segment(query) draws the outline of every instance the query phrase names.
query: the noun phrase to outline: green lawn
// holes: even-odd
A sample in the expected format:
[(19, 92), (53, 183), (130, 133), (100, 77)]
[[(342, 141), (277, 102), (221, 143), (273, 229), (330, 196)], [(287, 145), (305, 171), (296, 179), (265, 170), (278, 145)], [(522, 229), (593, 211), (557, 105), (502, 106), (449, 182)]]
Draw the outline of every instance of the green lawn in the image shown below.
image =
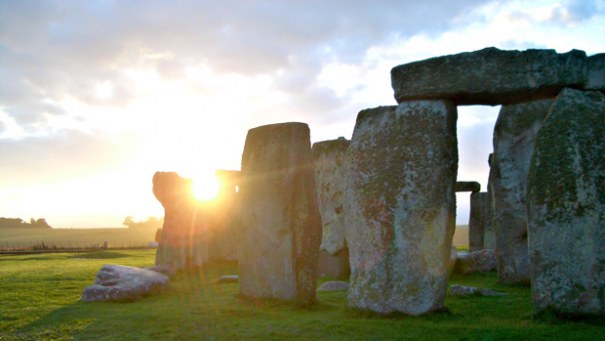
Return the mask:
[(345, 292), (319, 292), (317, 305), (304, 307), (273, 301), (251, 301), (238, 298), (238, 284), (213, 285), (212, 280), (222, 274), (236, 274), (236, 264), (211, 265), (198, 273), (180, 274), (173, 280), (171, 289), (161, 295), (130, 303), (83, 303), (79, 301), (82, 289), (93, 282), (94, 276), (103, 264), (118, 264), (149, 267), (153, 262), (154, 250), (124, 251), (120, 250), (81, 254), (59, 254), (0, 256), (0, 340), (66, 340), (70, 339), (87, 340), (193, 340), (282, 339), (381, 340), (403, 339), (500, 340), (605, 339), (605, 328), (596, 323), (560, 321), (553, 319), (533, 319), (529, 288), (499, 286), (494, 273), (452, 278), (450, 283), (482, 286), (506, 292), (506, 297), (471, 297), (465, 298), (447, 297), (445, 303), (448, 311), (421, 317), (395, 316), (383, 317), (347, 310)]

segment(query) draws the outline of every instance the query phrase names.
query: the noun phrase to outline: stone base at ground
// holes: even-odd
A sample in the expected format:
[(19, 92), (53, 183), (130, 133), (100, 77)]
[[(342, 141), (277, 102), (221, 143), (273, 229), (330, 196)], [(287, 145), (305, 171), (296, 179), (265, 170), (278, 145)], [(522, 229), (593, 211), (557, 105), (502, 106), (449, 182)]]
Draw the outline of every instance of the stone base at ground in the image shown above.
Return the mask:
[(350, 274), (349, 259), (349, 253), (347, 248), (345, 248), (334, 255), (331, 254), (324, 250), (320, 250), (319, 255), (318, 273), (318, 277), (343, 278), (348, 279)]
[(348, 289), (348, 282), (340, 281), (327, 281), (329, 282), (325, 282), (316, 290), (321, 291), (343, 291)]
[(469, 252), (464, 251), (458, 252), (456, 263), (454, 271), (456, 273), (465, 275), (476, 272), (482, 272), (495, 271), (497, 268), (497, 259), (494, 250), (488, 249)]
[(468, 296), (504, 296), (507, 294), (484, 288), (473, 287), (469, 286), (453, 285), (450, 288), (450, 295), (463, 297)]
[(163, 274), (147, 269), (117, 265), (104, 265), (96, 275), (95, 284), (89, 286), (85, 288), (82, 294), (82, 301), (87, 302), (120, 301), (128, 301), (137, 300), (149, 295), (160, 292), (169, 285), (169, 278)]

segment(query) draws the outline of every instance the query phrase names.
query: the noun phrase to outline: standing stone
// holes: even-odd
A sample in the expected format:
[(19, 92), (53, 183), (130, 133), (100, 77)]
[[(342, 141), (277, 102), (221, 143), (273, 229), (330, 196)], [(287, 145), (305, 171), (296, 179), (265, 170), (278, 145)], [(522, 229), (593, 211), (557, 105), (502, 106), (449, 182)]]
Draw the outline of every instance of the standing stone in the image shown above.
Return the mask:
[(485, 221), (483, 243), (484, 248), (487, 249), (495, 250), (495, 234), (493, 224), (494, 217), (493, 198), (493, 192), (492, 187), (494, 172), (492, 167), (492, 163), (493, 153), (490, 153), (488, 159), (488, 163), (490, 167), (488, 178), (487, 193), (487, 209), (485, 212)]
[(344, 204), (345, 183), (344, 178), (344, 166), (346, 153), (350, 142), (343, 137), (336, 140), (319, 142), (314, 144), (312, 149), (315, 168), (315, 177), (320, 215), (322, 220), (322, 241), (320, 247), (320, 251), (318, 271), (320, 277), (349, 278), (349, 266), (348, 251), (345, 239)]
[(319, 246), (321, 241), (321, 222), (318, 210), (309, 127), (303, 123), (284, 123), (257, 127), (248, 132), (242, 159), (242, 179), (239, 189), (241, 207), (242, 227), (238, 234), (238, 256), (241, 294), (252, 297), (263, 298), (294, 299), (304, 303), (315, 301), (317, 263)]
[(207, 205), (210, 206), (208, 210), (210, 230), (209, 251), (209, 260), (217, 262), (237, 260), (237, 254), (235, 242), (235, 233), (239, 219), (237, 200), (238, 200), (238, 191), (240, 172), (231, 170), (218, 170), (214, 173), (220, 183), (219, 193), (215, 199)]
[(391, 81), (397, 102), (422, 99), (448, 99), (457, 104), (485, 104), (490, 105), (519, 103), (538, 99), (555, 97), (563, 87), (584, 87), (588, 81), (588, 59), (584, 51), (574, 50), (560, 55), (554, 50), (503, 51), (492, 47), (476, 51), (432, 58), (394, 67), (391, 71)]
[(192, 194), (192, 184), (190, 179), (183, 178), (173, 172), (155, 172), (153, 179), (153, 193), (164, 208), (165, 214), (160, 243), (156, 253), (156, 266), (168, 266), (174, 270), (178, 270), (190, 267), (198, 267), (208, 262), (208, 233), (205, 213), (196, 202)]
[(488, 193), (484, 192), (473, 192), (470, 196), (470, 207), (469, 230), (469, 247), (470, 251), (476, 251), (484, 249), (484, 238), (487, 222), (487, 220), (491, 218), (491, 204)]
[(592, 56), (588, 58), (588, 78), (587, 83), (585, 87), (586, 90), (599, 90), (605, 93), (605, 53), (601, 53)]
[(605, 95), (598, 92), (587, 92), (565, 89), (556, 99), (538, 135), (529, 174), (528, 193), (528, 206), (532, 291), (533, 304), (538, 311), (549, 309), (565, 314), (590, 314), (605, 315)]
[(351, 272), (348, 300), (349, 307), (383, 313), (400, 312), (413, 315), (417, 315), (437, 310), (443, 307), (443, 301), (446, 293), (452, 241), (455, 228), (455, 194), (454, 189), (457, 173), (456, 107), (448, 101), (409, 101), (398, 106), (380, 107), (361, 111), (358, 115), (347, 158), (346, 215), (346, 239), (349, 245)]
[(494, 151), (492, 167), (494, 171), (492, 183), (494, 206), (494, 228), (496, 236), (496, 253), (498, 261), (498, 278), (501, 283), (529, 283), (529, 263), (527, 233), (526, 189), (528, 172), (537, 133), (553, 101), (548, 99), (515, 105), (503, 106), (500, 112), (495, 126), (493, 143)]

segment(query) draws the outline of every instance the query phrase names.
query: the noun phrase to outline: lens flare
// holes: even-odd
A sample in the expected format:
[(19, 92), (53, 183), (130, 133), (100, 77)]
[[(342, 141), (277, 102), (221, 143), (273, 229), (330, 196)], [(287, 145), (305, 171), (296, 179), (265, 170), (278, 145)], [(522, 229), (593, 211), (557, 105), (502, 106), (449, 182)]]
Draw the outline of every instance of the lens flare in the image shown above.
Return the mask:
[(193, 179), (193, 194), (195, 198), (199, 201), (209, 201), (214, 199), (218, 196), (220, 189), (220, 182), (218, 178), (213, 174), (205, 174), (204, 176), (200, 176)]

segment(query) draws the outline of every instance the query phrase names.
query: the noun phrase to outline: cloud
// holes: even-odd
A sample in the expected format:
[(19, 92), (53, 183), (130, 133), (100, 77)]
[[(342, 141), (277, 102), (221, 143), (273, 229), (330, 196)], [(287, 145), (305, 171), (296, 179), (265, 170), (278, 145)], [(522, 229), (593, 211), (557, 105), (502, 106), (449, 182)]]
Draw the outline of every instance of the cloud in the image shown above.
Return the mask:
[[(180, 77), (184, 64), (206, 64), (218, 73), (231, 72), (245, 74), (269, 74), (281, 70), (291, 78), (305, 79), (312, 83), (326, 60), (359, 61), (365, 50), (388, 39), (392, 35), (404, 36), (422, 32), (437, 32), (447, 26), (451, 17), (479, 2), (474, 0), (453, 2), (439, 0), (431, 2), (386, 1), (379, 4), (366, 2), (321, 1), (267, 2), (235, 1), (218, 3), (146, 1), (118, 1), (96, 2), (66, 1), (9, 1), (0, 3), (0, 52), (4, 68), (0, 85), (0, 103), (17, 122), (30, 129), (43, 127), (47, 122), (45, 115), (59, 115), (65, 113), (58, 104), (65, 95), (93, 105), (124, 105), (137, 96), (136, 85), (123, 74), (124, 69), (146, 67), (156, 69), (164, 78)], [(103, 82), (112, 83), (114, 95), (99, 101), (94, 90)], [(161, 59), (145, 59), (140, 56), (166, 54), (171, 57)], [(318, 93), (326, 90), (305, 87), (306, 91)], [(292, 90), (285, 86), (284, 92)]]

